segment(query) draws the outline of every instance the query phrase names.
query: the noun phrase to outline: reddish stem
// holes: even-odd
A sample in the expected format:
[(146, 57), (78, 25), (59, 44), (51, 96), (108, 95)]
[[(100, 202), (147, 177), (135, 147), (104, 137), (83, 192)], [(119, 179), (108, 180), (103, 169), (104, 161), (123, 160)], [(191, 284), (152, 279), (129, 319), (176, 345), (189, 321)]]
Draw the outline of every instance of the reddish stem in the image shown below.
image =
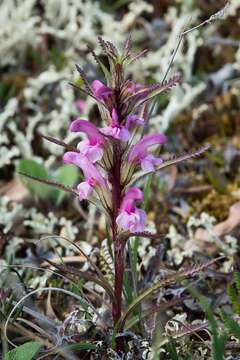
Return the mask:
[[(116, 142), (113, 147), (114, 153), (114, 167), (112, 170), (111, 178), (112, 186), (113, 208), (112, 219), (112, 227), (114, 250), (114, 259), (115, 277), (115, 281), (114, 290), (115, 300), (112, 306), (112, 313), (114, 326), (116, 325), (121, 316), (122, 300), (123, 277), (124, 267), (124, 260), (123, 256), (124, 250), (124, 246), (119, 240), (117, 234), (117, 225), (116, 220), (120, 208), (122, 193), (121, 195), (120, 173), (121, 161), (120, 144)], [(120, 337), (116, 339), (116, 350), (119, 354), (124, 353), (124, 338)]]

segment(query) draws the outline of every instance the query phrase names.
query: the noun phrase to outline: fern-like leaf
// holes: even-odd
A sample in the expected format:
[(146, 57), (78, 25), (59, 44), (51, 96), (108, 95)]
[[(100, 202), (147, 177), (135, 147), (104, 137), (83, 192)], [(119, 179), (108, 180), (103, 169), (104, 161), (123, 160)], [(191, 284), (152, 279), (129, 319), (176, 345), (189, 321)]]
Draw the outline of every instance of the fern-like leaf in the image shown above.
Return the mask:
[(141, 51), (132, 58), (130, 60), (127, 64), (127, 65), (131, 64), (136, 61), (141, 57), (145, 55), (149, 50), (147, 49), (145, 49)]
[(233, 286), (231, 285), (229, 285), (227, 290), (229, 299), (235, 312), (239, 315), (240, 315), (240, 301), (238, 296)]
[(92, 94), (92, 93), (80, 87), (73, 83), (69, 82), (69, 86), (70, 85), (74, 88), (78, 90), (84, 94), (88, 96), (90, 96), (101, 105), (105, 107), (107, 109), (108, 109), (106, 105)]
[(232, 315), (228, 314), (222, 309), (218, 309), (222, 321), (223, 321), (225, 328), (227, 328), (233, 336), (234, 335), (239, 341), (240, 339), (240, 327), (237, 323), (232, 317)]
[(239, 297), (240, 295), (240, 272), (235, 272), (234, 275), (234, 279), (238, 294)]
[(88, 80), (82, 68), (77, 64), (75, 64), (76, 68), (79, 73), (82, 80), (86, 88), (89, 92), (89, 93), (93, 94), (93, 92), (90, 85)]

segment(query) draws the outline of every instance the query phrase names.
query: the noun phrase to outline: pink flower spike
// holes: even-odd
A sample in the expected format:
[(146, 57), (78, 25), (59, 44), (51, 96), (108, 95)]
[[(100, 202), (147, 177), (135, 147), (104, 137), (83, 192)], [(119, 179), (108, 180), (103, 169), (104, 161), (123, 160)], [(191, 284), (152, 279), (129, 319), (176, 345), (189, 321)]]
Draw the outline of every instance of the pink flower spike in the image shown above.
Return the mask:
[(104, 95), (106, 97), (112, 94), (112, 90), (111, 88), (106, 86), (103, 84), (98, 80), (94, 80), (92, 84), (92, 86), (94, 93), (95, 97), (101, 100)]
[(141, 191), (137, 188), (130, 188), (122, 201), (120, 213), (117, 218), (116, 221), (118, 225), (119, 226), (125, 231), (129, 231), (133, 233), (136, 232), (140, 232), (144, 231), (145, 224), (146, 218), (146, 214), (144, 210), (139, 209), (135, 207), (134, 202), (136, 200), (144, 201), (143, 200), (143, 195)]
[(68, 152), (63, 155), (63, 161), (66, 163), (73, 164), (81, 168), (83, 172), (84, 176), (86, 180), (91, 186), (96, 186), (95, 181), (100, 185), (105, 188), (106, 188), (105, 182), (101, 174), (95, 166), (91, 163), (87, 157), (79, 153), (75, 152)]
[(154, 167), (155, 165), (159, 165), (163, 162), (161, 158), (156, 158), (152, 155), (147, 154), (147, 148), (154, 145), (159, 144), (164, 144), (167, 140), (166, 136), (164, 134), (156, 133), (154, 134), (148, 135), (144, 137), (139, 141), (137, 142), (129, 153), (128, 162), (130, 162), (137, 158), (137, 163), (141, 163), (141, 166), (144, 171), (151, 172), (155, 170)]
[(144, 119), (142, 118), (140, 118), (136, 115), (131, 115), (127, 117), (126, 124), (126, 128), (129, 129), (132, 125), (134, 123), (138, 125), (143, 125), (144, 123)]

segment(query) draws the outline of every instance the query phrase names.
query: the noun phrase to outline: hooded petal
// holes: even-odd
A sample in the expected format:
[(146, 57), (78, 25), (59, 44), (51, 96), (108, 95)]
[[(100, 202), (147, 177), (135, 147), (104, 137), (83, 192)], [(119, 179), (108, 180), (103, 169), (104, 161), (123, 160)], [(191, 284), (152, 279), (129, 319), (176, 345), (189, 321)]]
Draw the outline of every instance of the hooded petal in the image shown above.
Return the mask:
[(91, 163), (87, 157), (79, 153), (73, 152), (68, 152), (63, 155), (63, 162), (73, 164), (81, 168), (83, 172), (85, 178), (88, 182), (93, 179), (106, 189), (106, 187), (105, 182), (101, 174), (95, 166)]
[(70, 131), (73, 132), (82, 132), (86, 133), (89, 139), (91, 145), (100, 144), (104, 144), (105, 146), (107, 145), (106, 141), (98, 129), (95, 125), (86, 120), (80, 119), (76, 119), (78, 120), (73, 121), (70, 127)]
[(132, 149), (129, 154), (128, 160), (129, 162), (134, 160), (135, 158), (139, 158), (143, 159), (146, 155), (146, 154), (148, 147), (158, 144), (164, 144), (167, 140), (166, 136), (164, 134), (156, 133), (155, 134), (151, 134), (144, 137), (134, 145)]
[(102, 99), (103, 96), (105, 96), (105, 97), (112, 94), (112, 89), (106, 86), (98, 80), (94, 80), (92, 84), (92, 89), (93, 87), (94, 94), (98, 99)]

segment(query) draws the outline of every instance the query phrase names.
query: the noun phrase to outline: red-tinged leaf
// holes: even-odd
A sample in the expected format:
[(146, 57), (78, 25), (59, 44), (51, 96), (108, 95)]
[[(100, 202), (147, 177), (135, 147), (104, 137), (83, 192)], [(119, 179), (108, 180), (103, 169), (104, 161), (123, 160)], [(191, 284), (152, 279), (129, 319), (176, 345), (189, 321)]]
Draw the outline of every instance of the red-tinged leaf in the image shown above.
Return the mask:
[(139, 58), (143, 56), (150, 50), (147, 49), (145, 49), (143, 50), (137, 54), (131, 59), (130, 60), (128, 63), (128, 65), (134, 62), (139, 59)]
[[(163, 302), (156, 306), (154, 306), (142, 312), (141, 319), (142, 320), (147, 317), (154, 314), (154, 313), (162, 311), (167, 309), (172, 306), (180, 303), (186, 300), (192, 299), (192, 296), (187, 296), (183, 297), (178, 297), (173, 299), (166, 302)], [(124, 331), (126, 331), (136, 324), (139, 320), (139, 316), (137, 315), (130, 319), (126, 324), (124, 328)]]
[(63, 185), (55, 182), (44, 179), (39, 178), (22, 172), (18, 172), (19, 174), (27, 177), (31, 179), (47, 185), (58, 188), (58, 189), (63, 190), (67, 192), (71, 193), (78, 197), (78, 191), (68, 186)]
[[(188, 153), (182, 155), (177, 157), (173, 157), (172, 159), (163, 161), (163, 163), (155, 168), (155, 171), (158, 171), (166, 167), (185, 161), (189, 159), (194, 158), (203, 154), (203, 153), (211, 148), (211, 145), (207, 145), (195, 151)], [(134, 183), (142, 178), (147, 175), (147, 177), (150, 173), (151, 172), (146, 173), (145, 171), (138, 171), (133, 177), (131, 181), (127, 184), (129, 188), (130, 187), (133, 186)]]
[(60, 140), (47, 136), (40, 134), (41, 137), (51, 142), (61, 146), (69, 150), (70, 151), (77, 152), (81, 152), (78, 149), (67, 144)]
[(114, 44), (108, 41), (106, 43), (109, 49), (113, 56), (117, 57), (118, 56), (118, 52), (117, 48), (113, 45)]
[(122, 64), (128, 57), (129, 59), (131, 47), (132, 38), (131, 40), (131, 35), (127, 35), (129, 36), (127, 37), (125, 42), (123, 46), (123, 50), (122, 59), (121, 58)]
[(89, 93), (93, 94), (93, 92), (86, 76), (84, 72), (78, 64), (75, 64), (76, 68), (79, 73), (84, 84), (86, 88), (89, 92)]
[(112, 63), (114, 63), (116, 59), (115, 56), (113, 56), (108, 47), (106, 42), (99, 36), (98, 39), (100, 45), (103, 51), (108, 58), (110, 60), (114, 62)]
[(170, 90), (171, 90), (172, 87), (177, 85), (181, 80), (181, 76), (179, 75), (177, 75), (167, 81), (165, 81), (162, 85), (161, 83), (161, 87), (153, 90), (153, 91), (149, 92), (151, 93), (136, 106), (138, 106), (142, 105), (145, 102), (155, 97), (160, 95), (161, 94)]
[(107, 80), (107, 84), (110, 88), (112, 85), (112, 80), (110, 72), (108, 70), (105, 65), (101, 62), (99, 58), (96, 54), (91, 46), (88, 46), (88, 48), (92, 55), (94, 59), (97, 63), (101, 69)]
[(93, 94), (82, 88), (73, 83), (69, 82), (69, 86), (70, 85), (86, 95), (90, 96), (100, 104), (106, 108), (108, 111), (108, 109), (105, 104), (93, 95)]

